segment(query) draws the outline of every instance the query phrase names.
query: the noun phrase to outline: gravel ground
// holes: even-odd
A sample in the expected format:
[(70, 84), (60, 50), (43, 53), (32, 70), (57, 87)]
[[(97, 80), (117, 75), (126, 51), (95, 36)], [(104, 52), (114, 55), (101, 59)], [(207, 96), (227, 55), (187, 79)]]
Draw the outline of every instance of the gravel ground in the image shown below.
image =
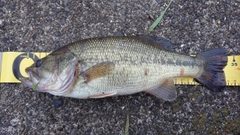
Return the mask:
[[(172, 3), (163, 20), (153, 32), (149, 33), (148, 29), (151, 24), (159, 15), (169, 1), (165, 0), (150, 0), (147, 2), (144, 0), (105, 0), (101, 2), (97, 0), (41, 0), (37, 1), (29, 0), (0, 0), (0, 51), (51, 51), (67, 43), (81, 39), (93, 37), (110, 36), (118, 31), (122, 31), (126, 35), (155, 35), (164, 37), (172, 42), (174, 50), (182, 53), (195, 54), (203, 51), (209, 48), (214, 48), (221, 47), (226, 48), (231, 55), (240, 53), (240, 0), (177, 0)], [(171, 102), (166, 102), (148, 94), (142, 93), (132, 95), (93, 100), (94, 99), (84, 100), (58, 97), (47, 94), (34, 92), (28, 88), (23, 88), (21, 84), (0, 84), (0, 135), (23, 134), (27, 134), (31, 135), (36, 134), (46, 135), (53, 134), (83, 134), (87, 135), (104, 134), (124, 134), (127, 114), (129, 113), (130, 121), (129, 133), (139, 135), (176, 134), (240, 134), (240, 87), (227, 87), (223, 92), (217, 93), (213, 93), (200, 86), (177, 86), (179, 95), (175, 101)]]

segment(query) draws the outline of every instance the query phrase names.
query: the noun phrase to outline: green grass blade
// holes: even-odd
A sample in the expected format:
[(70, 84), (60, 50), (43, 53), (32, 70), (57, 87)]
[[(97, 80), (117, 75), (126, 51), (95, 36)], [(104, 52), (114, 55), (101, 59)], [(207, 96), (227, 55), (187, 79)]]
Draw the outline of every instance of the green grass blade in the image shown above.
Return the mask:
[(150, 27), (149, 30), (149, 32), (153, 31), (153, 30), (159, 23), (162, 19), (166, 11), (167, 11), (173, 0), (170, 0), (170, 2), (161, 14), (153, 23)]
[(38, 88), (38, 84), (33, 84), (32, 89), (35, 90)]
[(129, 112), (127, 113), (126, 124), (125, 131), (125, 135), (129, 135)]

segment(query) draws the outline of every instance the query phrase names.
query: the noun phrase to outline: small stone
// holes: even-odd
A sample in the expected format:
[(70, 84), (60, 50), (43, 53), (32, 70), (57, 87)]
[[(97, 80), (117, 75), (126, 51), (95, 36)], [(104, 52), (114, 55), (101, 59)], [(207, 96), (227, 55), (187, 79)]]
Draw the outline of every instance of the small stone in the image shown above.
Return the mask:
[(212, 115), (209, 111), (207, 114), (207, 118), (213, 117), (212, 116)]
[(3, 7), (5, 3), (0, 1), (0, 8), (2, 8)]
[(37, 36), (37, 34), (36, 33), (32, 35), (32, 40), (35, 40)]
[(60, 131), (63, 131), (63, 128), (62, 127), (58, 127), (59, 132)]
[(10, 5), (10, 8), (13, 12), (16, 8), (16, 3), (14, 3)]
[(60, 31), (56, 31), (58, 32), (55, 32), (55, 36), (58, 37), (62, 36), (61, 35)]
[(124, 33), (121, 31), (119, 31), (115, 33), (114, 36), (121, 36), (119, 37), (124, 36)]
[(237, 17), (237, 20), (240, 21), (240, 17)]
[(159, 4), (163, 2), (163, 0), (157, 0), (155, 1)]
[(198, 103), (202, 103), (204, 99), (204, 96), (202, 94), (198, 99)]
[(235, 34), (237, 33), (237, 30), (233, 28), (233, 29), (230, 30), (230, 33), (234, 35)]
[(151, 15), (148, 16), (148, 17), (150, 20), (154, 20), (154, 17)]
[(16, 126), (19, 122), (20, 120), (17, 118), (15, 118), (11, 120), (10, 123), (12, 126)]
[(8, 41), (8, 38), (5, 37), (1, 40), (5, 43), (9, 42)]
[(117, 3), (115, 2), (109, 2), (107, 3), (111, 6), (112, 10), (115, 10), (117, 5)]
[(66, 23), (66, 19), (62, 18), (60, 21), (61, 25), (65, 25)]
[(32, 124), (30, 120), (28, 119), (26, 119), (26, 125), (31, 125)]
[(61, 98), (59, 99), (57, 99), (53, 100), (53, 104), (55, 108), (57, 108), (61, 107), (64, 103), (63, 99)]
[(65, 7), (64, 10), (68, 12), (70, 12), (70, 9), (67, 7)]
[(52, 3), (56, 3), (58, 1), (56, 0), (51, 0)]
[(226, 0), (224, 1), (228, 4), (230, 4), (230, 0)]
[(208, 7), (208, 5), (207, 4), (203, 4), (202, 7), (203, 9), (207, 9)]
[(221, 23), (221, 22), (218, 18), (217, 23), (219, 26)]
[(56, 13), (57, 13), (61, 12), (61, 8), (57, 7), (56, 9)]
[(232, 132), (228, 129), (224, 130), (227, 132), (225, 133), (230, 133)]

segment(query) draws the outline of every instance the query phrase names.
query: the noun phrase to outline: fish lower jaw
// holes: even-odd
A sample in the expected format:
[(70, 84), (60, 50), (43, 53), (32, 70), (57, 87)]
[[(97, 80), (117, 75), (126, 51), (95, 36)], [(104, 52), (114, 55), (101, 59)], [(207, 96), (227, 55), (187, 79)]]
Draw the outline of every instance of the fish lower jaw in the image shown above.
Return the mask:
[(20, 79), (20, 80), (24, 87), (31, 87), (32, 85), (32, 83), (29, 78), (22, 78), (24, 79)]
[(35, 83), (33, 79), (29, 78), (24, 78), (20, 80), (24, 87), (25, 87), (33, 88), (33, 84), (34, 85), (38, 84), (38, 82)]

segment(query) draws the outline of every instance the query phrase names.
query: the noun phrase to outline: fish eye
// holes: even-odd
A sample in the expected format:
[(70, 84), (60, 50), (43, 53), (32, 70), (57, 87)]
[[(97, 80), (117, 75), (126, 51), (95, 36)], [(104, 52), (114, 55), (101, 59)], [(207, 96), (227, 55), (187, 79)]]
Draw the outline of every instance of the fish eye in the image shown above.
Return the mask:
[(42, 60), (37, 60), (35, 65), (36, 67), (40, 67), (42, 64), (43, 63)]

